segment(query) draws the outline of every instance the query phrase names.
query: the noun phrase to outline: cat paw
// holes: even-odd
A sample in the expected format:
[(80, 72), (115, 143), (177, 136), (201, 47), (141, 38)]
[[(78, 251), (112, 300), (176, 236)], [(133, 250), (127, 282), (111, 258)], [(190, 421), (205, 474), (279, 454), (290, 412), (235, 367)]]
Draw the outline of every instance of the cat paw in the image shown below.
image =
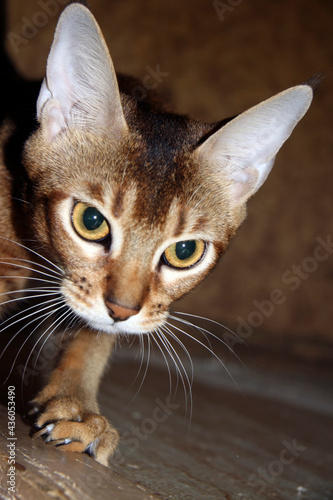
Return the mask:
[(119, 440), (118, 432), (110, 425), (106, 418), (98, 414), (83, 409), (79, 400), (73, 397), (64, 397), (60, 398), (55, 398), (40, 407), (37, 402), (32, 402), (33, 407), (29, 414), (37, 416), (33, 427), (39, 429), (33, 434), (32, 439), (42, 437), (46, 443), (56, 446), (60, 449), (70, 451), (82, 453), (86, 453), (97, 461), (106, 466), (108, 465), (108, 460), (115, 450)]

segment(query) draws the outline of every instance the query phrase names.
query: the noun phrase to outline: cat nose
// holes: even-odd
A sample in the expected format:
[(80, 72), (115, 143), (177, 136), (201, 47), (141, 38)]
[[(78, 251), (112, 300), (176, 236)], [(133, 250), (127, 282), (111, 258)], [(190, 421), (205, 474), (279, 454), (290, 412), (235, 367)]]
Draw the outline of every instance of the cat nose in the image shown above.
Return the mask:
[(139, 313), (140, 308), (131, 308), (117, 304), (118, 303), (107, 301), (109, 300), (105, 300), (105, 303), (109, 311), (109, 315), (115, 320), (113, 321), (124, 321), (128, 319), (130, 317), (135, 315)]

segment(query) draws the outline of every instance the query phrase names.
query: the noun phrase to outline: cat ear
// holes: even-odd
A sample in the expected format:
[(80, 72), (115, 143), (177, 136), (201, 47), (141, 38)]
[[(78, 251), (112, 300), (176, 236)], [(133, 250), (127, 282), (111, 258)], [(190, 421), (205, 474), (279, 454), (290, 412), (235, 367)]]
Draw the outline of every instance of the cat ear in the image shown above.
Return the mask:
[(304, 84), (289, 89), (276, 95), (252, 108), (233, 119), (207, 139), (196, 151), (201, 163), (210, 165), (210, 169), (214, 168), (214, 175), (218, 174), (219, 179), (228, 185), (230, 190), (230, 199), (232, 206), (239, 206), (245, 203), (249, 197), (255, 193), (266, 179), (273, 165), (277, 152), (290, 135), (299, 120), (303, 117), (310, 105), (313, 94), (312, 88), (308, 85)]
[(100, 29), (93, 16), (87, 8), (80, 4), (74, 3), (65, 8), (59, 19), (50, 53), (48, 59), (46, 76), (42, 85), (37, 103), (37, 117), (48, 140), (51, 140), (67, 127), (74, 126), (98, 132), (102, 130), (116, 140), (128, 129), (123, 114), (117, 80), (109, 52)]

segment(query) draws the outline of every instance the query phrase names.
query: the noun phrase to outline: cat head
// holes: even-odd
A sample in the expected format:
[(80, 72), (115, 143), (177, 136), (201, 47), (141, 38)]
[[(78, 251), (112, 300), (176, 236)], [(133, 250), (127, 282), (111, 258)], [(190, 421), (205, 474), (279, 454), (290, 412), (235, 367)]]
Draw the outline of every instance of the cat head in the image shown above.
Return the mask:
[(277, 152), (309, 107), (313, 92), (309, 85), (299, 85), (279, 94), (225, 123), (210, 125), (159, 110), (145, 102), (137, 102), (129, 95), (119, 91), (117, 79), (108, 50), (98, 25), (89, 10), (81, 4), (72, 3), (63, 11), (57, 27), (37, 105), (37, 115), (40, 126), (25, 145), (24, 162), (29, 178), (27, 193), (32, 232), (45, 254), (63, 270), (61, 291), (71, 309), (92, 328), (110, 333), (141, 333), (157, 329), (166, 318), (170, 304), (192, 289), (209, 273), (227, 247), (229, 241), (245, 217), (247, 201), (263, 183), (272, 167)]

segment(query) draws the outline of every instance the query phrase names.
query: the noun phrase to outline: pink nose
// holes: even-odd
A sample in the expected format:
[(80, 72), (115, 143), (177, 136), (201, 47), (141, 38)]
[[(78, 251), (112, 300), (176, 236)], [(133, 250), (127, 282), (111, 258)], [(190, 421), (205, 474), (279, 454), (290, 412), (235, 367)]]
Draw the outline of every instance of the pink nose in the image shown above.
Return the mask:
[(124, 321), (128, 319), (130, 317), (135, 315), (139, 313), (139, 308), (130, 308), (116, 304), (116, 303), (105, 300), (106, 305), (109, 310), (109, 314), (114, 320), (115, 321)]

